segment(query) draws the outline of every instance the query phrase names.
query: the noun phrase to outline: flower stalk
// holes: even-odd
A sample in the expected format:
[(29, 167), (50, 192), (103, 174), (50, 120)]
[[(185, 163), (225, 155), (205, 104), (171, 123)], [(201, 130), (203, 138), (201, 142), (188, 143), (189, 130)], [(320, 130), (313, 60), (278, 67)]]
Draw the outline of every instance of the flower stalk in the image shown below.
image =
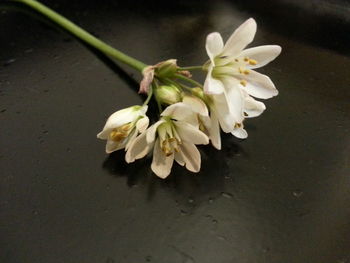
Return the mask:
[(112, 57), (125, 64), (141, 72), (147, 65), (140, 61), (116, 49), (97, 38), (80, 27), (56, 12), (48, 7), (35, 0), (13, 0), (13, 1), (22, 3), (32, 8), (43, 15), (47, 17), (54, 22), (78, 38), (94, 47), (102, 52), (108, 56)]

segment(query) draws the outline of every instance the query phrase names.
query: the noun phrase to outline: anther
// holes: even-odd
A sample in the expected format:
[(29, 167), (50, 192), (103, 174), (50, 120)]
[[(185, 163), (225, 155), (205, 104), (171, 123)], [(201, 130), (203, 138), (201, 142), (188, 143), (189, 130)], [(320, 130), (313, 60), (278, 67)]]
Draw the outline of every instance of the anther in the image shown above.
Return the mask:
[(247, 81), (243, 80), (241, 80), (240, 83), (242, 86), (246, 87), (247, 83)]
[(258, 62), (257, 61), (253, 59), (249, 59), (249, 61), (248, 61), (250, 65), (256, 65)]

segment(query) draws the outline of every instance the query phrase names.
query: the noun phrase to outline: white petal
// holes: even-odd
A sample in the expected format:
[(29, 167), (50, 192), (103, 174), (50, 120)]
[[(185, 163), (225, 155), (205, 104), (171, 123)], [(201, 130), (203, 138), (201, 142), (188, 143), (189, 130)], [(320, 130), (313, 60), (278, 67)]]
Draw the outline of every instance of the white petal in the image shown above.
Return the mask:
[(126, 152), (135, 139), (137, 137), (138, 133), (136, 129), (132, 129), (134, 130), (129, 134), (127, 142), (125, 146), (125, 150)]
[(209, 136), (212, 144), (216, 149), (221, 150), (221, 140), (219, 123), (218, 119), (215, 113), (213, 111), (211, 114), (211, 124), (209, 132)]
[(150, 143), (154, 142), (156, 134), (156, 133), (158, 126), (165, 122), (163, 119), (160, 119), (160, 120), (151, 126), (149, 128), (146, 132), (147, 133), (146, 138), (148, 143)]
[(181, 152), (175, 152), (174, 156), (175, 160), (179, 165), (184, 166), (185, 162), (182, 156)]
[(187, 169), (192, 172), (199, 172), (201, 165), (201, 159), (200, 154), (196, 146), (192, 143), (185, 143), (180, 146), (180, 150), (179, 154), (180, 154), (182, 158), (185, 163)]
[(235, 128), (231, 133), (236, 137), (242, 139), (244, 139), (248, 137), (248, 135), (245, 129), (243, 128)]
[(145, 115), (148, 109), (148, 105), (145, 105), (141, 107), (140, 111), (140, 115)]
[(221, 81), (212, 77), (212, 67), (209, 67), (208, 70), (207, 76), (204, 85), (204, 92), (207, 94), (219, 94), (223, 92), (224, 91), (224, 87)]
[(252, 69), (261, 67), (267, 64), (276, 58), (281, 52), (281, 47), (277, 45), (263, 45), (265, 46), (260, 46), (243, 50), (240, 55), (241, 58), (247, 57), (251, 59), (253, 59), (257, 61), (257, 65), (248, 65), (247, 67)]
[(142, 118), (137, 121), (136, 126), (137, 130), (141, 133), (145, 131), (147, 128), (149, 124), (149, 118), (146, 116)]
[(183, 97), (183, 103), (184, 103), (189, 106), (192, 110), (194, 112), (204, 116), (208, 116), (209, 114), (206, 104), (199, 98), (194, 96), (189, 96), (187, 95)]
[(209, 142), (209, 138), (205, 134), (195, 127), (185, 122), (179, 121), (174, 121), (175, 127), (176, 125), (176, 130), (180, 137), (184, 142), (190, 142), (196, 144), (208, 144)]
[(243, 89), (250, 95), (257, 98), (266, 99), (270, 98), (274, 96), (278, 95), (278, 91), (269, 77), (267, 76), (252, 70), (249, 70), (249, 74), (247, 75), (242, 76), (247, 82), (246, 86)]
[(219, 94), (217, 95), (212, 95), (211, 97), (213, 102), (213, 106), (212, 109), (215, 113), (218, 118), (221, 127), (223, 131), (227, 133), (232, 131), (235, 121), (231, 113), (230, 114), (230, 109), (228, 104), (227, 99), (225, 94)]
[(262, 113), (266, 108), (264, 104), (264, 103), (261, 102), (256, 100), (249, 96), (247, 96), (244, 101), (244, 111), (248, 116), (245, 117), (248, 118), (256, 117), (262, 114)]
[(106, 144), (106, 148), (105, 149), (107, 154), (111, 153), (118, 150), (120, 145), (120, 142), (116, 142), (112, 140), (107, 140)]
[(167, 107), (161, 114), (161, 116), (168, 116), (172, 118), (173, 119), (179, 120), (183, 120), (187, 118), (189, 115), (193, 114), (193, 112), (189, 106), (182, 102), (178, 102)]
[(208, 35), (206, 41), (206, 50), (209, 57), (212, 63), (214, 64), (214, 58), (221, 53), (224, 46), (223, 41), (221, 35), (217, 32), (215, 32)]
[(128, 148), (127, 152), (125, 156), (125, 159), (127, 163), (133, 162), (137, 159), (143, 158), (150, 150), (152, 148), (153, 144), (151, 143), (152, 144), (147, 143), (146, 137), (147, 131), (144, 132), (137, 137), (133, 141)]
[(237, 122), (242, 122), (243, 118), (243, 96), (241, 92), (240, 84), (239, 83), (236, 79), (231, 77), (232, 78), (225, 78), (224, 81), (225, 88), (226, 92), (225, 92), (229, 108), (232, 115), (236, 123)]
[(153, 160), (151, 166), (152, 171), (159, 177), (163, 179), (167, 177), (170, 174), (173, 163), (174, 158), (174, 154), (169, 155), (171, 156), (166, 156), (161, 149), (159, 139), (157, 139), (155, 143), (153, 154)]
[(254, 38), (256, 31), (257, 26), (255, 21), (253, 18), (249, 18), (251, 19), (246, 20), (240, 27), (235, 30), (226, 43), (223, 50), (222, 55), (227, 56), (234, 56), (232, 57), (238, 56), (241, 51), (250, 43), (251, 43)]

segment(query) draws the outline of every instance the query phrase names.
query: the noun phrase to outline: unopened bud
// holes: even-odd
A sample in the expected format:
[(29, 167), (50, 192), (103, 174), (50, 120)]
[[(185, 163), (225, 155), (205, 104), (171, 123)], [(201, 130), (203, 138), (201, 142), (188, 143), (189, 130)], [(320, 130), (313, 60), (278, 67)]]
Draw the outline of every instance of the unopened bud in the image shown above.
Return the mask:
[(163, 61), (156, 65), (156, 75), (160, 77), (172, 77), (177, 71), (178, 67), (176, 63), (176, 59), (168, 59), (170, 60)]
[(170, 105), (181, 101), (181, 94), (180, 90), (176, 87), (172, 85), (164, 85), (155, 89), (155, 94), (159, 102), (163, 104), (167, 104)]
[(191, 89), (192, 94), (202, 99), (203, 100), (205, 100), (205, 95), (203, 89), (202, 89), (198, 87), (194, 88)]

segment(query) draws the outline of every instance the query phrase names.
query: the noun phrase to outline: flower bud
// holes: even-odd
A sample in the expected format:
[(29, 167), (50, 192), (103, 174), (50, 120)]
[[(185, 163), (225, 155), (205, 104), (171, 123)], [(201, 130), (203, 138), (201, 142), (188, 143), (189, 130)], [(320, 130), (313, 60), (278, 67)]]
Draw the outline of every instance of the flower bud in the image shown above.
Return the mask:
[(191, 89), (192, 94), (196, 96), (205, 101), (205, 95), (203, 89), (202, 89), (198, 87), (194, 88)]
[(178, 67), (176, 63), (176, 59), (171, 59), (158, 63), (156, 67), (156, 72), (157, 76), (162, 77), (170, 77), (174, 75), (177, 71)]
[(179, 89), (175, 86), (171, 85), (162, 85), (164, 86), (159, 86), (159, 87), (155, 89), (155, 96), (156, 96), (158, 101), (163, 104), (168, 104), (170, 105), (181, 101), (181, 93)]

